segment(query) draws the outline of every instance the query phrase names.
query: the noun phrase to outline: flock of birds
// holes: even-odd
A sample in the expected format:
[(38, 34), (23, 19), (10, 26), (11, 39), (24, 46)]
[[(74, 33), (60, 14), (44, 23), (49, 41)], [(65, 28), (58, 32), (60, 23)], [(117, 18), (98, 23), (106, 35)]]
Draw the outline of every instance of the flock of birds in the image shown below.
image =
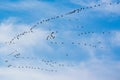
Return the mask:
[[(27, 60), (31, 60), (29, 61), (33, 60), (33, 61), (35, 60), (39, 62), (40, 62), (48, 67), (51, 67), (48, 69), (49, 68), (44, 68), (40, 66), (35, 67), (33, 66), (27, 66), (29, 65), (23, 66), (19, 66), (13, 65), (9, 63), (9, 60), (5, 60), (5, 64), (6, 63), (9, 65), (6, 67), (11, 68), (27, 69), (46, 71), (49, 72), (58, 72), (58, 70), (54, 68), (59, 67), (71, 67), (75, 66), (73, 64), (69, 64), (67, 65), (62, 63), (58, 63), (57, 61), (50, 60), (40, 59), (36, 57), (21, 57), (21, 52), (20, 54), (18, 50), (16, 50), (14, 51), (8, 55), (6, 56), (12, 56), (16, 59), (20, 59), (25, 61)], [(6, 44), (12, 45), (10, 44), (15, 44), (15, 40), (19, 40), (21, 36), (23, 36), (29, 33), (33, 33), (33, 29), (37, 27), (37, 26), (46, 22), (60, 18), (64, 18), (65, 16), (70, 15), (75, 13), (79, 13), (84, 10), (87, 10), (93, 8), (99, 7), (103, 5), (104, 4), (99, 4), (91, 6), (80, 8), (81, 9), (76, 9), (64, 14), (56, 16), (57, 17), (53, 17), (39, 21), (31, 27), (28, 31), (24, 31), (24, 32), (19, 34), (11, 39), (10, 41), (6, 42)], [(47, 42), (48, 41), (50, 41), (50, 44), (60, 45), (59, 44), (65, 45), (67, 43), (68, 43), (68, 42), (60, 41), (62, 42), (54, 41), (58, 36), (55, 35), (59, 32), (57, 31), (50, 31), (50, 35), (49, 33), (46, 37)], [(74, 42), (69, 42), (69, 43), (70, 44), (75, 45), (88, 46), (93, 48), (97, 48), (98, 47), (102, 48), (104, 47), (99, 45), (102, 45), (102, 41), (98, 41), (95, 43), (80, 42), (72, 41)], [(79, 37), (87, 35), (92, 35), (97, 33), (93, 31), (83, 31), (85, 32), (81, 32), (77, 33), (78, 38)], [(119, 1), (115, 3), (107, 3), (106, 5), (120, 4), (120, 1)], [(102, 32), (100, 33), (104, 35), (107, 34), (111, 34), (111, 32)], [(77, 28), (85, 29), (84, 28), (84, 26), (77, 26)], [(16, 61), (17, 60), (11, 59), (12, 61)], [(69, 54), (67, 54), (64, 56), (69, 56)], [(70, 18), (69, 21), (71, 21)]]
[[(99, 48), (105, 48), (103, 46), (99, 46), (103, 43), (100, 41), (99, 42), (95, 44), (91, 43), (83, 42), (71, 42), (72, 45), (77, 45), (86, 47)], [(62, 44), (62, 45), (67, 43), (63, 42), (51, 42), (51, 44), (55, 44), (58, 45)]]
[[(33, 29), (37, 27), (37, 26), (46, 22), (48, 22), (52, 20), (54, 20), (65, 17), (65, 16), (77, 13), (80, 13), (82, 11), (94, 8), (100, 7), (105, 4), (104, 3), (98, 4), (96, 6), (96, 4), (91, 6), (83, 7), (79, 9), (76, 9), (64, 14), (55, 16), (56, 17), (53, 17), (39, 21), (30, 28), (29, 30), (19, 34), (9, 41), (4, 43), (11, 45), (11, 44), (15, 44), (14, 41), (15, 39), (19, 40), (21, 36), (22, 36), (29, 33), (33, 32)], [(120, 1), (118, 1), (114, 3), (107, 3), (104, 5), (115, 5), (113, 4), (119, 5), (120, 3)]]
[[(24, 69), (32, 69), (44, 71), (51, 72), (58, 72), (58, 69), (57, 71), (56, 67), (60, 68), (71, 67), (75, 66), (72, 64), (68, 64), (60, 63), (57, 61), (45, 59), (40, 58), (36, 57), (21, 57), (19, 54), (16, 58), (14, 55), (14, 57), (15, 59), (12, 59), (10, 60), (13, 62), (17, 60), (14, 60), (17, 59), (18, 61), (18, 59), (26, 61), (28, 60), (31, 61), (33, 60), (34, 62), (36, 59), (37, 63), (38, 61), (39, 67), (36, 67), (31, 64), (32, 65), (29, 64), (28, 66), (27, 63), (25, 67), (25, 65), (21, 66), (23, 65), (18, 66), (9, 64), (7, 67), (9, 68), (13, 68)], [(7, 60), (4, 62), (9, 63), (9, 61)], [(46, 66), (47, 68), (42, 67), (42, 65)], [(49, 69), (48, 70), (48, 68), (49, 68)]]
[(20, 69), (26, 69), (37, 70), (49, 72), (57, 72), (57, 70), (44, 68), (31, 66), (14, 66), (10, 65), (7, 67), (10, 67)]
[(56, 39), (55, 38), (55, 34), (59, 32), (58, 31), (54, 32), (53, 31), (47, 36), (46, 40)]
[[(96, 34), (94, 31), (90, 32), (90, 31), (86, 32), (82, 32), (77, 35), (79, 36), (92, 34)], [(101, 32), (101, 34), (105, 35), (106, 34), (110, 34), (112, 32), (108, 31), (110, 32)]]

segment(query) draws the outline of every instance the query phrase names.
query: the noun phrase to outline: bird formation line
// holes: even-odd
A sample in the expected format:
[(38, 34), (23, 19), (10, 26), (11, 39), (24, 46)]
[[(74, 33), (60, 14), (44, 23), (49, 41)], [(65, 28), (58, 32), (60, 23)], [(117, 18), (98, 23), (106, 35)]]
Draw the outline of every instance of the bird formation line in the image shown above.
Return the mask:
[(8, 65), (8, 68), (12, 68), (23, 69), (28, 69), (35, 70), (39, 70), (49, 72), (58, 72), (58, 70), (52, 69), (43, 68), (39, 67), (29, 66), (18, 66)]
[[(94, 33), (98, 34), (96, 32), (92, 31), (93, 32), (88, 31), (86, 32), (82, 32), (78, 34), (78, 36), (90, 34), (96, 34)], [(106, 34), (110, 34), (112, 32), (108, 31), (110, 32), (99, 32), (104, 35)]]
[[(87, 47), (88, 45), (88, 47), (97, 48), (102, 48), (104, 47), (100, 45), (102, 45), (102, 42), (100, 41), (96, 44), (84, 42), (71, 42), (72, 45), (79, 45)], [(63, 44), (67, 44), (64, 42), (54, 42), (52, 41), (49, 43), (58, 45)]]
[(19, 51), (17, 50), (15, 50), (8, 55), (9, 56)]
[[(31, 69), (44, 71), (53, 72), (58, 72), (57, 68), (60, 69), (57, 67), (63, 68), (68, 67), (72, 67), (75, 65), (71, 64), (67, 64), (69, 65), (65, 64), (56, 62), (57, 61), (49, 60), (42, 59), (35, 57), (17, 57), (18, 60), (18, 58), (21, 59), (36, 60), (40, 60), (37, 62), (41, 62), (41, 65), (39, 63), (39, 67), (30, 66), (30, 63), (28, 67), (27, 65), (25, 66), (21, 66), (23, 65), (17, 66), (15, 66), (9, 63), (10, 64), (6, 67), (10, 68), (14, 68), (25, 69)], [(47, 68), (44, 68), (42, 67), (43, 63), (42, 65), (43, 62), (45, 66), (46, 64)], [(12, 59), (13, 60), (15, 61), (16, 60)], [(9, 61), (5, 62), (8, 63), (8, 62)], [(55, 70), (55, 68), (56, 68), (56, 69)]]
[(111, 5), (109, 6), (116, 4), (116, 5), (120, 4), (120, 1), (118, 1), (114, 3), (109, 2), (111, 3), (105, 3), (97, 4), (90, 6), (85, 7), (78, 9), (76, 9), (65, 14), (66, 15), (71, 15), (72, 14), (81, 12), (81, 11), (90, 9), (99, 7), (105, 5), (103, 4), (107, 5)]
[[(43, 63), (48, 66), (52, 67), (56, 66), (63, 67), (67, 66), (68, 67), (69, 66), (70, 68), (70, 64), (59, 63), (56, 61), (44, 59), (39, 58), (35, 57), (14, 57), (17, 59), (28, 60), (37, 60), (39, 62)], [(15, 59), (10, 59), (14, 61)], [(72, 66), (74, 65), (72, 64), (71, 64)]]
[(14, 40), (17, 40), (15, 39), (19, 40), (21, 36), (25, 35), (26, 34), (34, 32), (31, 30), (29, 31), (24, 31), (23, 33), (19, 34), (10, 40), (10, 41), (4, 43), (10, 45), (12, 44), (15, 44)]
[[(39, 21), (30, 28), (30, 30), (24, 32), (20, 34), (19, 34), (8, 42), (5, 43), (8, 43), (10, 45), (11, 44), (15, 44), (14, 41), (16, 38), (18, 41), (20, 37), (28, 33), (34, 32), (33, 31), (34, 27), (35, 28), (40, 24), (42, 24), (46, 22), (60, 18), (62, 18), (67, 15), (71, 15), (72, 14), (81, 12), (81, 11), (90, 9), (102, 6), (103, 5), (105, 4), (103, 3), (99, 4), (96, 4), (91, 6), (85, 7), (78, 9), (76, 9), (67, 13), (61, 15), (55, 16), (57, 17), (53, 17), (46, 19), (42, 19), (44, 20)], [(116, 5), (120, 4), (120, 1), (116, 1), (118, 2), (111, 3), (107, 3), (104, 5), (111, 5), (109, 6), (116, 4)]]

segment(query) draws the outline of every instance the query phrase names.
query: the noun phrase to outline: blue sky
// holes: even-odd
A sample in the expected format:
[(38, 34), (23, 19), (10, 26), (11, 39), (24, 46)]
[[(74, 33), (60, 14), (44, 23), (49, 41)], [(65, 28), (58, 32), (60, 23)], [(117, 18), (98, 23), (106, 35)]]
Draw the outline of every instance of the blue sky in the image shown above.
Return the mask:
[[(119, 1), (115, 0), (91, 0), (93, 1), (85, 0), (0, 0), (0, 58), (0, 79), (3, 80), (119, 80), (120, 78), (119, 73), (120, 75), (120, 8), (120, 4), (115, 4)], [(30, 28), (35, 25), (39, 22), (46, 19), (67, 13), (74, 10), (91, 6), (98, 5), (96, 4), (101, 4), (101, 6), (95, 8), (82, 10), (81, 12), (68, 15), (64, 15), (64, 17), (48, 21), (38, 25), (33, 30), (33, 32), (29, 32)], [(21, 36), (17, 40), (16, 36), (26, 31), (30, 33)], [(9, 42), (15, 37), (16, 38), (12, 41), (16, 44), (9, 44)], [(56, 36), (53, 40), (52, 36)], [(112, 2), (112, 5), (108, 4)], [(18, 58), (14, 57), (17, 56)], [(47, 39), (48, 36), (48, 41)]]

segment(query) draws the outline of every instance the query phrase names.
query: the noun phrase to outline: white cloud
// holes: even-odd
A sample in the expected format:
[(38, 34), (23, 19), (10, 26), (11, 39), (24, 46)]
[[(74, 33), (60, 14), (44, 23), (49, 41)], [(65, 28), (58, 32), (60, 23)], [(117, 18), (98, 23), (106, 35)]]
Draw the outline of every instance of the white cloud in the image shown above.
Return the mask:
[(4, 20), (5, 21), (1, 22), (0, 27), (0, 42), (1, 46), (0, 51), (1, 54), (9, 54), (13, 51), (17, 49), (21, 51), (23, 50), (23, 51), (25, 50), (26, 52), (26, 48), (31, 48), (39, 46), (40, 49), (47, 49), (48, 51), (51, 50), (50, 46), (47, 46), (49, 45), (45, 42), (47, 41), (45, 40), (48, 34), (48, 32), (43, 30), (39, 28), (40, 29), (34, 29), (34, 32), (33, 33), (29, 33), (25, 35), (21, 36), (19, 40), (16, 39), (14, 40), (15, 44), (9, 45), (4, 43), (7, 42), (8, 42), (19, 34), (25, 31), (29, 31), (29, 27), (30, 28), (27, 24), (18, 24), (17, 21), (19, 20), (12, 18), (8, 18), (10, 19)]
[(113, 34), (111, 38), (111, 42), (113, 46), (120, 46), (120, 31), (113, 31), (114, 34)]
[(35, 79), (36, 80), (69, 80), (67, 79), (72, 80), (109, 80), (107, 79), (112, 80), (119, 80), (120, 78), (119, 76), (120, 72), (119, 73), (120, 69), (120, 62), (110, 62), (109, 64), (107, 63), (100, 62), (100, 64), (97, 60), (97, 62), (93, 62), (89, 61), (89, 62), (82, 63), (82, 65), (80, 64), (81, 65), (76, 65), (76, 67), (71, 68), (67, 68), (67, 70), (61, 69), (56, 73), (46, 72), (38, 70), (21, 69), (9, 68), (11, 69), (4, 68), (0, 68), (0, 72), (1, 80), (10, 80), (8, 79), (17, 80), (29, 80), (27, 79), (31, 80)]

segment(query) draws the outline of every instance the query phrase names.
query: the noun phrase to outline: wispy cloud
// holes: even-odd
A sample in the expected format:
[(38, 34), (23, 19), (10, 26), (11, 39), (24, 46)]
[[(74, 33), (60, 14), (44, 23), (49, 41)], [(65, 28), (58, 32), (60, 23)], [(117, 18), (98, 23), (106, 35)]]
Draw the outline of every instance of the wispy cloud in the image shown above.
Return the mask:
[(33, 33), (30, 33), (25, 36), (23, 36), (19, 39), (21, 40), (17, 40), (13, 41), (16, 43), (12, 45), (5, 44), (7, 43), (5, 42), (9, 42), (13, 37), (17, 36), (17, 34), (21, 34), (19, 33), (29, 30), (30, 27), (26, 24), (17, 24), (17, 19), (13, 18), (8, 18), (10, 19), (4, 20), (5, 21), (1, 22), (0, 29), (0, 34), (1, 32), (0, 37), (0, 42), (2, 46), (1, 45), (0, 51), (3, 51), (1, 52), (0, 53), (2, 54), (3, 52), (3, 55), (5, 50), (6, 54), (8, 54), (12, 52), (12, 51), (9, 50), (16, 50), (17, 48), (21, 50), (22, 49), (26, 50), (25, 49), (25, 48), (30, 47), (32, 48), (33, 46), (37, 46), (41, 47), (38, 45), (42, 45), (41, 48), (46, 47), (48, 49), (50, 49), (50, 47), (47, 43), (46, 45), (46, 40), (45, 40), (47, 36), (45, 36), (49, 33), (48, 32), (43, 30), (39, 28), (40, 29), (35, 29)]
[[(25, 1), (21, 1), (11, 2), (7, 2), (3, 3), (5, 2), (0, 2), (1, 6), (0, 4), (0, 8), (1, 10), (14, 11), (20, 12), (23, 11), (28, 12), (30, 14), (35, 16), (33, 17), (37, 16), (37, 18), (39, 14), (39, 18), (40, 17), (44, 18), (42, 17), (43, 15), (45, 17), (50, 16), (48, 17), (55, 15), (59, 14), (60, 11), (63, 11), (61, 10), (59, 10), (54, 7), (54, 5), (49, 5), (51, 4), (46, 3), (43, 1), (33, 0), (35, 1), (27, 0)], [(40, 15), (42, 15), (41, 17)], [(33, 12), (35, 13), (32, 13)]]
[[(1, 68), (0, 71), (0, 75), (2, 80), (10, 80), (8, 79), (17, 80), (22, 80), (20, 79), (25, 80), (27, 79), (32, 80), (34, 79), (39, 80), (39, 79), (46, 80), (62, 80), (60, 79), (65, 80), (67, 79), (72, 80), (81, 80), (79, 79), (86, 80), (107, 80), (105, 79), (114, 80), (119, 80), (120, 76), (119, 78), (119, 69), (120, 71), (119, 67), (120, 65), (119, 61), (118, 63), (113, 62), (113, 63), (111, 62), (108, 64), (105, 63), (105, 64), (97, 62), (90, 62), (86, 63), (83, 63), (74, 68), (66, 68), (68, 69), (64, 71), (64, 70), (59, 71), (61, 72), (53, 73), (40, 71), (38, 70), (39, 71), (35, 70), (23, 69), (17, 69), (11, 68), (9, 69), (5, 68)], [(5, 77), (6, 76), (8, 77)]]

